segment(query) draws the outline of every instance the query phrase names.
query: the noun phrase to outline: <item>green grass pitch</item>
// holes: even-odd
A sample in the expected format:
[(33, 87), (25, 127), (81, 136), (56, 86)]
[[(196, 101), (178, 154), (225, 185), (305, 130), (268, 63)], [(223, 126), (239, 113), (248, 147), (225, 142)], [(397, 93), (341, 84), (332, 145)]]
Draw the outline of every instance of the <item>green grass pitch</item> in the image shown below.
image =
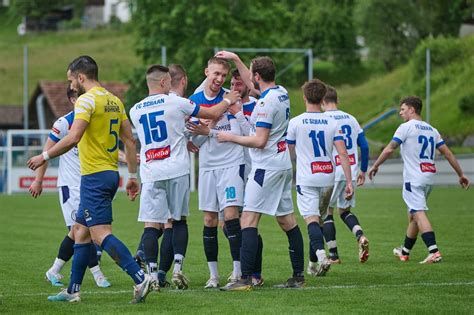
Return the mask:
[[(43, 277), (56, 255), (59, 244), (66, 232), (59, 205), (57, 194), (46, 194), (35, 200), (27, 195), (0, 196), (0, 313), (62, 313), (66, 314), (81, 313), (169, 313), (173, 314), (194, 313), (290, 313), (294, 314), (311, 313), (474, 313), (474, 193), (456, 188), (435, 188), (429, 200), (429, 216), (435, 229), (438, 243), (444, 259), (442, 263), (424, 266), (417, 263), (426, 257), (426, 249), (420, 237), (415, 246), (410, 263), (401, 263), (392, 256), (392, 249), (403, 241), (406, 224), (406, 212), (399, 189), (362, 189), (357, 192), (357, 207), (355, 211), (370, 241), (370, 258), (367, 264), (360, 264), (357, 259), (357, 246), (354, 238), (339, 218), (336, 218), (338, 245), (343, 263), (333, 267), (325, 278), (307, 277), (307, 288), (299, 290), (272, 289), (273, 285), (287, 279), (291, 273), (286, 237), (271, 217), (263, 217), (260, 229), (264, 242), (264, 257), (263, 274), (266, 286), (249, 292), (231, 292), (207, 291), (202, 288), (208, 277), (208, 272), (202, 244), (202, 216), (197, 210), (197, 194), (192, 194), (191, 200), (190, 235), (188, 251), (184, 269), (191, 281), (190, 291), (163, 289), (161, 293), (151, 293), (143, 305), (130, 305), (132, 282), (105, 253), (101, 267), (112, 284), (112, 288), (100, 289), (95, 286), (88, 270), (82, 288), (82, 302), (78, 304), (52, 303), (46, 300), (47, 294), (55, 294), (59, 290), (47, 284)], [(129, 202), (121, 192), (114, 203), (114, 232), (134, 253), (143, 226), (136, 221), (138, 202)], [(219, 272), (224, 279), (231, 270), (231, 263), (227, 240), (220, 232)], [(305, 256), (308, 248), (307, 230), (298, 214), (300, 224), (305, 240)], [(70, 261), (62, 271), (68, 281)]]

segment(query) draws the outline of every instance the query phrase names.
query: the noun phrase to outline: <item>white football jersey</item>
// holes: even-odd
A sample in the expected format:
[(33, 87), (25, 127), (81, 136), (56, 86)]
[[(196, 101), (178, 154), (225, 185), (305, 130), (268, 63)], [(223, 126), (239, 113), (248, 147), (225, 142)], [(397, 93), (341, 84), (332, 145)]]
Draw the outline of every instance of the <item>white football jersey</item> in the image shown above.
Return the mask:
[(333, 155), (335, 149), (333, 145), (334, 141), (344, 140), (340, 133), (337, 121), (321, 112), (306, 112), (290, 120), (288, 129), (287, 140), (287, 144), (294, 144), (297, 158), (296, 177), (296, 184), (304, 186), (325, 187), (334, 185), (335, 175), (335, 165)]
[[(335, 119), (338, 123), (339, 128), (340, 132), (343, 137), (348, 155), (351, 167), (351, 173), (352, 179), (356, 179), (358, 172), (358, 150), (357, 141), (359, 134), (363, 133), (363, 131), (355, 117), (343, 111), (339, 110), (330, 110), (325, 112), (325, 114)], [(334, 159), (336, 166), (335, 181), (341, 181), (345, 180), (344, 174), (337, 151), (333, 150)]]
[(186, 146), (187, 142), (184, 133), (186, 116), (194, 116), (199, 112), (199, 107), (190, 100), (175, 95), (155, 94), (147, 97), (132, 107), (130, 111), (130, 117), (132, 122), (135, 127), (141, 144), (140, 155), (140, 175), (142, 183), (152, 182), (180, 177), (189, 173), (190, 162)]
[[(243, 122), (248, 126), (248, 121), (249, 121), (257, 101), (257, 99), (253, 97), (250, 97), (250, 100), (242, 105), (242, 111), (246, 121)], [(251, 166), (251, 159), (249, 151), (249, 148), (245, 147), (243, 147), (244, 153), (244, 157), (246, 166)], [(241, 128), (242, 129), (246, 127), (239, 123), (239, 124)], [(246, 133), (242, 130), (244, 134)]]
[(280, 86), (275, 86), (264, 91), (257, 102), (250, 118), (250, 122), (251, 126), (250, 135), (255, 135), (257, 127), (268, 128), (270, 132), (267, 143), (264, 149), (250, 148), (250, 155), (253, 169), (282, 170), (291, 169), (292, 166), (286, 143), (286, 136), (290, 113), (290, 102), (287, 90)]
[[(218, 142), (217, 137), (201, 137), (198, 139), (204, 139), (203, 143), (198, 142), (194, 144), (200, 145), (199, 156), (199, 168), (202, 170), (212, 170), (225, 168), (244, 164), (244, 155), (243, 148), (239, 145), (229, 142)], [(212, 129), (214, 133), (222, 131), (227, 132), (231, 132), (238, 135), (242, 134), (239, 125), (234, 116), (226, 112), (225, 112)], [(211, 98), (205, 94), (204, 90), (192, 95), (190, 99), (198, 105), (205, 107), (211, 107), (221, 102), (226, 91), (225, 89), (222, 89), (215, 98)]]
[(403, 176), (404, 182), (408, 182), (417, 185), (432, 185), (434, 182), (434, 177), (436, 170), (434, 161), (437, 148), (445, 144), (438, 131), (426, 122), (413, 119), (400, 125), (394, 135), (393, 140), (401, 145), (401, 153), (404, 163)]
[[(58, 175), (57, 186), (79, 187), (81, 175), (80, 172), (80, 165), (78, 148), (75, 145), (72, 149), (60, 156), (59, 161)], [(55, 122), (49, 135), (50, 139), (55, 142), (59, 142), (62, 138), (68, 134), (74, 120), (74, 111), (72, 111), (61, 117)]]

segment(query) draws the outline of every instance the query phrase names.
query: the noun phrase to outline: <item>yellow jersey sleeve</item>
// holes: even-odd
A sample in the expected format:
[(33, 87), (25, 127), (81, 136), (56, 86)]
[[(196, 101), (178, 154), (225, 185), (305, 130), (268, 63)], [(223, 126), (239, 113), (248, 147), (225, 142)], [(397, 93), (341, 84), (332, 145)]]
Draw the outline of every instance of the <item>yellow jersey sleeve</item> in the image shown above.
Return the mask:
[(74, 106), (75, 115), (75, 119), (79, 119), (84, 120), (88, 122), (90, 122), (91, 117), (95, 111), (96, 105), (96, 104), (94, 96), (89, 94), (90, 93), (85, 93), (78, 98)]

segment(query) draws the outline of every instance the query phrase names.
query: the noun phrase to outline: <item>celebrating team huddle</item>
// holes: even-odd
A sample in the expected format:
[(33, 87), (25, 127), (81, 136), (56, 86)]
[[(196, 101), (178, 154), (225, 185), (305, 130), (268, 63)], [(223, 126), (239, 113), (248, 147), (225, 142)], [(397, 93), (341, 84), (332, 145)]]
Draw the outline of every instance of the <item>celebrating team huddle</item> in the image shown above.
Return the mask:
[[(188, 151), (199, 152), (199, 169), (198, 188), (199, 208), (203, 213), (203, 246), (209, 269), (209, 280), (202, 286), (207, 289), (219, 288), (223, 291), (245, 291), (264, 285), (262, 273), (262, 252), (264, 239), (257, 228), (262, 215), (273, 216), (287, 237), (292, 274), (276, 288), (302, 288), (305, 284), (305, 261), (303, 236), (294, 214), (292, 156), (296, 161), (296, 205), (307, 226), (309, 242), (309, 262), (306, 273), (315, 276), (326, 276), (332, 264), (340, 263), (333, 214), (336, 207), (343, 221), (356, 238), (359, 251), (359, 261), (364, 264), (369, 258), (369, 241), (356, 216), (351, 210), (355, 207), (355, 188), (364, 184), (368, 167), (369, 151), (363, 130), (352, 115), (337, 109), (337, 90), (316, 79), (306, 82), (302, 88), (306, 112), (291, 119), (290, 100), (287, 90), (275, 82), (276, 69), (271, 57), (258, 57), (252, 60), (249, 68), (233, 52), (221, 51), (208, 60), (205, 80), (189, 99), (184, 98), (188, 77), (180, 65), (148, 67), (146, 78), (149, 95), (131, 108), (128, 119), (120, 100), (99, 85), (97, 63), (88, 56), (77, 57), (68, 67), (68, 80), (79, 97), (75, 103), (73, 112), (63, 119), (70, 124), (60, 133), (54, 127), (43, 153), (30, 159), (27, 166), (38, 171), (37, 182), (29, 189), (36, 198), (41, 192), (41, 179), (45, 171), (45, 162), (70, 150), (79, 150), (81, 183), (69, 188), (69, 182), (61, 182), (61, 204), (64, 210), (68, 198), (76, 199), (75, 224), (68, 217), (73, 211), (65, 212), (65, 219), (71, 231), (61, 245), (58, 257), (46, 276), (53, 285), (62, 286), (59, 270), (73, 256), (71, 278), (68, 288), (47, 298), (51, 301), (78, 302), (85, 270), (89, 265), (98, 286), (106, 287), (110, 285), (98, 266), (96, 247), (107, 252), (135, 283), (132, 303), (143, 302), (149, 293), (171, 285), (183, 291), (190, 286), (183, 267), (188, 245), (188, 226), (190, 187), (190, 163)], [(458, 175), (462, 186), (467, 189), (469, 182), (455, 158), (434, 128), (421, 120), (421, 99), (409, 96), (401, 102), (400, 114), (406, 122), (398, 128), (393, 139), (368, 172), (371, 179), (376, 175), (379, 167), (400, 144), (404, 165), (403, 198), (408, 207), (409, 224), (404, 244), (392, 251), (400, 261), (407, 261), (419, 231), (430, 253), (422, 263), (435, 263), (442, 260), (431, 225), (426, 215), (426, 201), (433, 185), (435, 148), (444, 154)], [(120, 240), (112, 234), (112, 201), (118, 186), (117, 166), (120, 137), (125, 147), (125, 159), (128, 165), (127, 194), (132, 201), (140, 194), (138, 221), (145, 224), (135, 259)], [(218, 271), (218, 230), (221, 226), (227, 239), (233, 263), (232, 272), (224, 285)], [(136, 148), (130, 125), (135, 127), (140, 145), (139, 157), (141, 190), (138, 185)], [(229, 72), (231, 76), (230, 91), (223, 87)], [(165, 278), (174, 262), (170, 284)], [(78, 163), (70, 167), (79, 173)], [(164, 235), (160, 248), (157, 240)], [(230, 60), (237, 68), (231, 71)]]

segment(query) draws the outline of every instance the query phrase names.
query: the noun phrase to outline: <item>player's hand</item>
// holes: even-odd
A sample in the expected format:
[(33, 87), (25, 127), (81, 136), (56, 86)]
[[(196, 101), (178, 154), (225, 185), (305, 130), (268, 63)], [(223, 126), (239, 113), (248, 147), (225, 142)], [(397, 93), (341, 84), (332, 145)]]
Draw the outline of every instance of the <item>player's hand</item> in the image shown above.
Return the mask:
[(354, 189), (351, 182), (349, 182), (346, 184), (345, 193), (345, 199), (347, 200), (351, 200), (352, 198), (354, 193)]
[(230, 114), (235, 115), (239, 112), (242, 111), (242, 103), (240, 99), (233, 104), (230, 106), (229, 106), (228, 110)]
[(231, 60), (235, 60), (234, 61), (239, 59), (238, 55), (232, 52), (223, 50), (224, 51), (220, 51), (215, 54), (215, 57), (220, 58)]
[(131, 201), (134, 201), (135, 199), (139, 194), (140, 187), (137, 179), (133, 178), (134, 179), (128, 179), (126, 186), (126, 191), (127, 195)]
[(366, 173), (361, 171), (360, 171), (357, 177), (357, 186), (361, 186), (364, 185), (366, 177)]
[(196, 153), (199, 152), (199, 147), (196, 146), (192, 141), (188, 141), (187, 144), (187, 150), (192, 153)]
[(232, 139), (233, 135), (231, 133), (227, 132), (220, 132), (217, 134), (217, 138), (219, 142), (228, 142), (232, 141)]
[(470, 184), (469, 179), (464, 175), (463, 175), (459, 177), (459, 182), (462, 187), (466, 190), (469, 188)]
[(42, 186), (42, 182), (35, 179), (29, 187), (28, 190), (32, 196), (32, 197), (36, 198), (40, 196), (42, 192), (43, 187)]
[(231, 101), (231, 105), (235, 103), (236, 101), (240, 100), (240, 93), (236, 91), (231, 91), (227, 93), (224, 98), (229, 99)]
[(28, 160), (27, 165), (30, 169), (35, 170), (41, 166), (46, 162), (44, 159), (42, 154), (41, 154), (33, 157)]
[(199, 121), (198, 123), (194, 123), (189, 121), (186, 123), (186, 128), (194, 135), (201, 135), (208, 136), (210, 132), (210, 130), (208, 126), (200, 120)]
[(378, 167), (373, 166), (369, 169), (368, 173), (369, 179), (372, 180), (373, 180), (373, 179), (377, 173), (378, 171)]

